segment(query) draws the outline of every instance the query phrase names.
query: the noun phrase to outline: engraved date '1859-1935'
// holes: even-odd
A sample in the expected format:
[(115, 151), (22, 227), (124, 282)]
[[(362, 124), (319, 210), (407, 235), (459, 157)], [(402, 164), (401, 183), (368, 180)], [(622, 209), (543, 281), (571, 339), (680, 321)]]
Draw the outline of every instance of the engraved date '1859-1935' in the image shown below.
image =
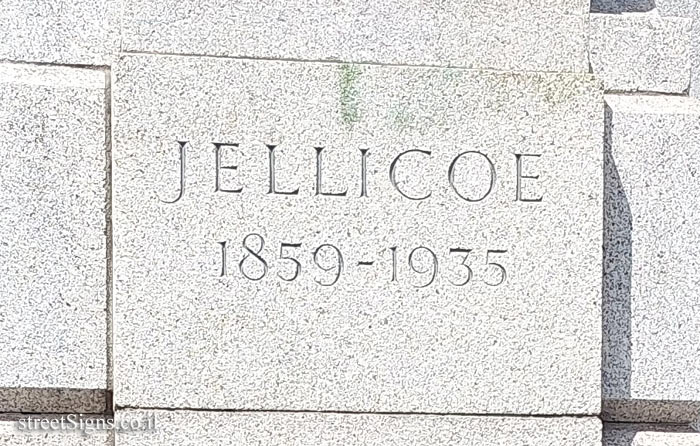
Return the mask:
[[(373, 268), (377, 266), (384, 269), (387, 281), (396, 282), (406, 281), (415, 288), (424, 288), (434, 284), (441, 273), (441, 265), (445, 262), (449, 265), (442, 273), (446, 274), (446, 279), (451, 285), (459, 287), (468, 285), (475, 280), (479, 280), (490, 286), (499, 286), (507, 281), (507, 270), (499, 261), (499, 256), (507, 254), (507, 250), (497, 249), (489, 249), (483, 254), (486, 268), (484, 277), (478, 277), (474, 271), (470, 256), (475, 250), (470, 248), (454, 247), (447, 249), (442, 259), (433, 249), (425, 246), (418, 246), (406, 251), (406, 256), (398, 246), (388, 247), (379, 251), (380, 259), (349, 261), (335, 244), (325, 243), (305, 251), (301, 243), (291, 243), (281, 242), (278, 255), (274, 259), (278, 265), (278, 270), (275, 275), (279, 280), (291, 282), (299, 279), (305, 272), (300, 255), (310, 255), (313, 271), (310, 272), (315, 282), (322, 286), (333, 286), (339, 282), (344, 271), (349, 268)], [(270, 264), (273, 258), (263, 253), (266, 241), (262, 235), (252, 232), (243, 238), (241, 249), (242, 256), (234, 262), (228, 260), (230, 248), (227, 241), (219, 242), (221, 248), (220, 277), (226, 277), (235, 274), (250, 281), (260, 281), (270, 275)], [(401, 277), (398, 271), (403, 256), (412, 277)], [(235, 263), (232, 268), (228, 263)], [(381, 252), (389, 254), (381, 256)]]

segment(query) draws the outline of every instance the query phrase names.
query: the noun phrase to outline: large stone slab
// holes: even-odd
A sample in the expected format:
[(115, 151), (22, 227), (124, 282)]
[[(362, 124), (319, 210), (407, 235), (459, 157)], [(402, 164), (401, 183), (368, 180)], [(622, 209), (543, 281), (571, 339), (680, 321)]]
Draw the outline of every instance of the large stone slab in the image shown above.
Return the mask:
[(598, 446), (601, 442), (601, 422), (596, 418), (564, 418), (488, 417), (412, 415), (371, 415), (292, 413), (240, 413), (165, 411), (127, 411), (118, 411), (117, 420), (121, 422), (141, 421), (148, 417), (155, 417), (156, 429), (151, 432), (119, 433), (116, 440), (118, 446), (156, 446), (177, 444), (184, 446), (207, 444), (234, 444), (242, 446), (298, 446), (365, 445), (410, 446), (428, 445), (443, 446), (487, 446), (501, 444), (516, 444), (520, 446), (538, 446), (547, 444), (565, 446)]
[(693, 430), (691, 426), (673, 425), (615, 424), (606, 424), (603, 437), (603, 446), (700, 446), (700, 432)]
[(606, 90), (615, 91), (642, 91), (672, 93), (682, 93), (688, 90), (690, 85), (691, 71), (690, 45), (692, 20), (687, 18), (662, 17), (657, 14), (638, 14), (626, 15), (604, 14), (591, 14), (590, 59), (593, 72), (602, 79)]
[(697, 362), (700, 352), (700, 304), (697, 298), (697, 290), (700, 283), (700, 260), (696, 247), (700, 237), (700, 210), (697, 199), (700, 189), (697, 179), (700, 168), (700, 127), (700, 103), (694, 99), (678, 97), (608, 95), (606, 151), (604, 317), (603, 395), (606, 419), (627, 421), (691, 422), (700, 417), (700, 377)]
[(69, 1), (57, 0), (32, 1), (18, 0), (3, 0), (0, 10), (0, 59), (30, 62), (51, 62), (69, 64), (108, 65), (119, 46), (119, 0), (73, 0)]
[[(115, 350), (115, 400), (122, 406), (470, 413), (597, 413), (600, 393), (600, 292), (602, 229), (602, 97), (599, 83), (590, 75), (520, 74), (459, 70), (153, 56), (124, 57), (116, 69), (114, 210)], [(185, 155), (184, 193), (181, 187), (181, 153)]]
[(386, 2), (311, 0), (276, 0), (263, 3), (253, 0), (230, 2), (218, 0), (124, 0), (123, 49), (129, 51), (283, 59), (324, 60), (402, 64), (453, 66), (517, 70), (588, 72), (586, 51), (589, 1), (583, 0), (532, 0), (515, 2), (511, 0), (442, 1), (414, 0), (399, 2)]
[(0, 325), (0, 411), (63, 410), (66, 400), (77, 404), (71, 410), (104, 411), (104, 391), (107, 382), (106, 249), (106, 157), (105, 72), (81, 69), (0, 64), (0, 151), (4, 160), (0, 167), (0, 226), (2, 234), (0, 246), (0, 297), (3, 306)]

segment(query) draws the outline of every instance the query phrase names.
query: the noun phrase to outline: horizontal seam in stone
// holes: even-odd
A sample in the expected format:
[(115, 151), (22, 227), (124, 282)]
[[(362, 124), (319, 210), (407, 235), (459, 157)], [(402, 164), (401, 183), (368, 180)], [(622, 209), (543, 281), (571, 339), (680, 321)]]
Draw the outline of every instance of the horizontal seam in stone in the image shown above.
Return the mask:
[(155, 407), (121, 406), (117, 405), (114, 411), (127, 410), (154, 411), (169, 411), (173, 412), (180, 411), (222, 413), (239, 413), (243, 414), (247, 413), (292, 414), (317, 414), (360, 415), (406, 416), (449, 416), (472, 417), (484, 417), (533, 418), (600, 418), (598, 414), (526, 414), (504, 413), (462, 413), (440, 412), (388, 412), (356, 411), (324, 410), (294, 410), (272, 409), (222, 409), (183, 407)]
[(646, 91), (641, 90), (637, 91), (623, 90), (604, 90), (604, 94), (609, 94), (629, 96), (659, 96), (682, 97), (688, 97), (689, 93), (687, 90), (683, 92), (674, 93), (670, 92), (666, 92)]
[(99, 71), (105, 71), (110, 69), (110, 65), (100, 65), (78, 64), (61, 63), (53, 62), (45, 62), (27, 61), (4, 59), (0, 59), (0, 64), (8, 64), (29, 66), (48, 67), (62, 67), (83, 69), (87, 69)]
[(278, 62), (314, 63), (321, 64), (358, 65), (385, 67), (416, 68), (437, 69), (453, 69), (477, 71), (488, 71), (496, 73), (546, 74), (554, 74), (577, 75), (584, 77), (593, 77), (588, 71), (563, 71), (541, 70), (530, 70), (508, 69), (484, 67), (475, 67), (456, 65), (414, 64), (389, 63), (345, 60), (329, 59), (308, 59), (241, 56), (214, 55), (191, 53), (146, 52), (142, 51), (121, 50), (120, 55), (175, 57), (185, 57), (211, 59)]

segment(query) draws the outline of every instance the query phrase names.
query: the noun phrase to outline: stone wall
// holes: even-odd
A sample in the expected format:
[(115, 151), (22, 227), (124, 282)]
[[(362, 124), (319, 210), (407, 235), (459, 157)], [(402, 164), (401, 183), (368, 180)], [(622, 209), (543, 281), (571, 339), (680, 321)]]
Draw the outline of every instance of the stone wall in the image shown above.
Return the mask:
[(694, 0), (447, 0), (439, 1), (219, 0), (5, 0), (0, 8), (0, 189), (0, 438), (4, 444), (69, 445), (538, 445), (625, 446), (700, 445), (700, 185), (700, 5)]

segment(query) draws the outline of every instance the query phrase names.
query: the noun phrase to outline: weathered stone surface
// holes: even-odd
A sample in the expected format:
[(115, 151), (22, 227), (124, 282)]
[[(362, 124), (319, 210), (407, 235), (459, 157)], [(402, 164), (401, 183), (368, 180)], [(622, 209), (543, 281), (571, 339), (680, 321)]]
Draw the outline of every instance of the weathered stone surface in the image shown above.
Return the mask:
[(314, 60), (452, 66), (518, 70), (588, 72), (586, 52), (589, 1), (583, 0), (532, 0), (515, 2), (511, 0), (442, 1), (412, 0), (400, 2), (371, 2), (356, 0), (337, 2), (326, 0), (275, 0), (262, 3), (256, 0), (230, 2), (217, 0), (170, 0), (155, 2), (148, 0), (124, 0), (123, 45), (125, 50), (166, 53)]
[(104, 389), (106, 385), (106, 284), (105, 199), (106, 163), (105, 72), (91, 70), (0, 64), (0, 149), (3, 159), (0, 169), (0, 226), (2, 233), (0, 248), (0, 297), (3, 307), (0, 323), (0, 410), (16, 410), (33, 397), (17, 393), (15, 388)]
[(646, 425), (642, 424), (638, 425), (630, 424), (621, 425), (615, 424), (611, 424), (605, 426), (603, 437), (603, 446), (700, 446), (700, 433), (687, 426)]
[(32, 1), (18, 0), (3, 0), (0, 10), (0, 59), (30, 62), (52, 62), (70, 64), (107, 65), (118, 48), (119, 34), (119, 2), (115, 0), (73, 0), (69, 1), (57, 0)]
[[(50, 430), (48, 423), (45, 429), (27, 429), (33, 422), (29, 421), (29, 417), (50, 420), (60, 420), (60, 416), (50, 415), (37, 416), (33, 415), (4, 415), (0, 422), (0, 443), (4, 446), (108, 446), (114, 444), (113, 433), (104, 431), (97, 431), (89, 428), (83, 431), (67, 428), (71, 426), (66, 420), (63, 429)], [(78, 424), (81, 418), (79, 415), (72, 415)]]
[(413, 415), (409, 416), (291, 413), (236, 413), (169, 411), (119, 411), (118, 420), (142, 419), (155, 414), (156, 430), (152, 432), (123, 433), (117, 435), (117, 446), (156, 446), (177, 444), (184, 446), (207, 444), (235, 444), (241, 446), (324, 446), (339, 445), (356, 446), (365, 445), (410, 446), (428, 445), (443, 446), (486, 446), (501, 444), (524, 446), (556, 445), (561, 446), (598, 446), (601, 441), (601, 422), (596, 418), (542, 418), (443, 416)]
[[(149, 56), (124, 57), (116, 70), (115, 113), (114, 238), (116, 402), (126, 406), (471, 413), (597, 413), (599, 409), (603, 103), (599, 83), (590, 75), (514, 74), (460, 70)], [(347, 192), (343, 197), (318, 194), (317, 148), (323, 148), (320, 184), (324, 194)], [(180, 194), (180, 146), (186, 154), (185, 193)], [(275, 194), (270, 193), (270, 148), (275, 145)], [(222, 147), (218, 189), (214, 143), (240, 144)], [(366, 149), (366, 188), (362, 189), (362, 151)], [(517, 202), (517, 161), (520, 154), (520, 198)]]
[(603, 396), (607, 419), (620, 420), (690, 422), (698, 412), (700, 397), (700, 379), (697, 363), (700, 352), (700, 305), (696, 291), (700, 285), (700, 259), (696, 247), (700, 237), (700, 211), (696, 203), (700, 188), (697, 178), (700, 167), (700, 126), (700, 103), (693, 99), (680, 97), (608, 95), (606, 151), (605, 235)]
[(593, 72), (602, 79), (606, 90), (617, 91), (642, 91), (676, 93), (681, 93), (689, 89), (691, 73), (690, 42), (692, 19), (661, 17), (657, 14), (629, 14), (625, 15), (591, 14), (590, 60)]

